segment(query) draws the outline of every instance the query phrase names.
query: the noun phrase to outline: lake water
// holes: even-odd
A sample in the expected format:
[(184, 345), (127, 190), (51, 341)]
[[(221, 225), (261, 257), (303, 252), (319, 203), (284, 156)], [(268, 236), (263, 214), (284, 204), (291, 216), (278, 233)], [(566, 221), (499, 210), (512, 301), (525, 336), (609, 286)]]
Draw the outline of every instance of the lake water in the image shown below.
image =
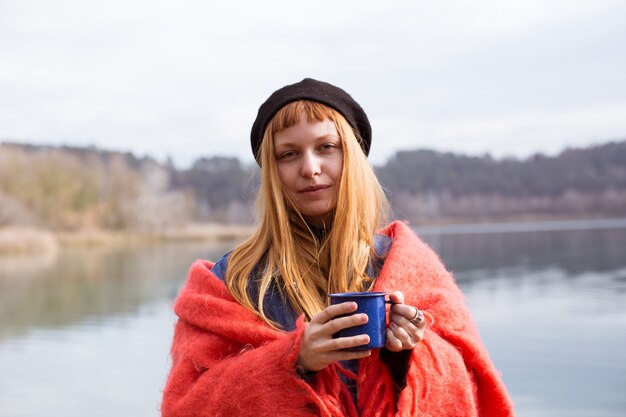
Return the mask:
[[(481, 335), (516, 404), (517, 415), (525, 417), (563, 417), (626, 416), (626, 219), (609, 222), (562, 223), (422, 229), (423, 237), (439, 253), (465, 294)], [(182, 244), (120, 249), (73, 249), (48, 258), (0, 258), (0, 417), (158, 416), (160, 397), (169, 366), (168, 352), (175, 319), (170, 307), (192, 261), (198, 258), (215, 259), (234, 246), (234, 241), (215, 244)]]

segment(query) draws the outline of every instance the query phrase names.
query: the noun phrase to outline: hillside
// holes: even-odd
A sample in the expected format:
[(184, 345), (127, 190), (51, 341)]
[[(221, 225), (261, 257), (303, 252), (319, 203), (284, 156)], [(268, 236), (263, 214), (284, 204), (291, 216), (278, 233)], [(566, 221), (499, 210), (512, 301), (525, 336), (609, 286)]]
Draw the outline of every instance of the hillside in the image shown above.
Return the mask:
[(419, 223), (437, 221), (493, 221), (529, 218), (609, 217), (626, 215), (626, 140), (586, 148), (568, 149), (553, 158), (539, 154), (523, 160), (509, 158), (497, 160), (489, 156), (473, 157), (423, 150), (399, 152), (383, 166), (378, 168), (379, 178), (385, 186), (398, 214)]
[[(0, 226), (18, 225), (58, 230), (102, 229), (158, 231), (195, 222), (248, 223), (253, 222), (252, 207), (258, 179), (257, 165), (244, 165), (237, 158), (201, 157), (188, 169), (178, 170), (170, 163), (162, 163), (150, 158), (138, 158), (128, 153), (76, 147), (56, 147), (3, 143), (0, 147)], [(626, 216), (626, 140), (586, 148), (568, 149), (555, 156), (535, 155), (526, 159), (495, 159), (489, 156), (476, 157), (424, 150), (400, 151), (384, 165), (375, 168), (391, 200), (395, 217), (405, 218), (417, 224), (456, 222), (495, 221), (548, 218), (617, 217)]]

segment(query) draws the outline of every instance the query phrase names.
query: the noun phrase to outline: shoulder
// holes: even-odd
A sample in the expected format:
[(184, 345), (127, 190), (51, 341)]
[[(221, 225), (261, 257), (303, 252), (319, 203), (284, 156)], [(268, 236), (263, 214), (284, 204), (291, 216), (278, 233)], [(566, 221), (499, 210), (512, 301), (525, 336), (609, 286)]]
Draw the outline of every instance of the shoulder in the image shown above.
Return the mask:
[(423, 240), (418, 236), (410, 225), (405, 221), (395, 221), (381, 229), (378, 233), (391, 239), (394, 247), (408, 245), (413, 247), (413, 249), (425, 250), (429, 249)]
[(222, 280), (224, 280), (228, 263), (229, 258), (233, 251), (229, 251), (229, 252), (222, 256), (213, 266), (211, 270), (212, 273)]
[(393, 238), (386, 235), (378, 233), (374, 235), (374, 249), (377, 256), (381, 257), (385, 257), (388, 253), (391, 247), (393, 242)]
[(428, 276), (434, 279), (440, 279), (448, 281), (442, 277), (450, 275), (437, 253), (424, 241), (416, 234), (408, 224), (404, 222), (396, 221), (383, 228), (380, 233), (392, 239), (392, 243), (387, 256), (387, 263), (394, 265), (397, 269), (407, 272), (412, 270), (412, 275), (421, 276), (423, 280)]

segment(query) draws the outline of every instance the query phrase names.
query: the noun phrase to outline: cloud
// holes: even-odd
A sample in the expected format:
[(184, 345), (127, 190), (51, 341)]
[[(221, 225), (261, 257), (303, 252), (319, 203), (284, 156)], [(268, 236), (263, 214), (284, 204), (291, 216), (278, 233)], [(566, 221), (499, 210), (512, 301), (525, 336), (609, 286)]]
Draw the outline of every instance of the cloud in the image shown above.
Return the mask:
[(384, 157), (377, 160), (381, 162), (393, 154), (394, 149), (410, 149), (425, 148), (446, 151), (453, 149), (458, 152), (476, 155), (487, 153), (497, 157), (510, 156), (525, 157), (538, 151), (549, 154), (556, 154), (565, 147), (573, 147), (605, 142), (609, 140), (626, 140), (626, 104), (619, 104), (560, 111), (531, 111), (507, 114), (499, 117), (471, 118), (460, 118), (441, 123), (426, 120), (406, 121), (406, 119), (385, 119), (375, 121), (379, 128), (377, 133), (378, 141), (372, 144), (377, 147), (376, 154)]
[[(620, 135), (619, 116), (604, 121), (593, 115), (599, 109), (621, 109), (626, 101), (626, 58), (621, 51), (626, 35), (622, 19), (626, 6), (616, 1), (490, 1), (395, 2), (319, 1), (314, 4), (282, 0), (217, 2), (209, 1), (120, 0), (83, 2), (75, 0), (17, 0), (0, 2), (0, 138), (33, 142), (81, 144), (126, 149), (159, 157), (172, 154), (178, 164), (187, 164), (200, 154), (232, 154), (251, 161), (247, 136), (259, 104), (277, 87), (310, 76), (336, 83), (351, 93), (364, 107), (374, 123), (374, 132), (386, 138), (380, 153), (385, 156), (404, 146), (423, 146), (414, 138), (429, 137), (443, 150), (499, 153), (501, 141), (518, 143), (517, 153), (559, 149), (571, 142), (602, 140), (602, 135)], [(580, 114), (581, 118), (560, 127), (554, 120), (566, 121), (566, 114)], [(471, 138), (472, 147), (457, 137)]]

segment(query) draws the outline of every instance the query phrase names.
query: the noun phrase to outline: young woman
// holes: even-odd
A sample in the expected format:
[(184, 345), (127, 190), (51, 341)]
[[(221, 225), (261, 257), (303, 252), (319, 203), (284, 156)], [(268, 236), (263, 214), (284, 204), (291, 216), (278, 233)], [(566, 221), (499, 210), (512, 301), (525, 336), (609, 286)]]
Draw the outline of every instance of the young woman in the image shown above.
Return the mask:
[[(435, 254), (404, 223), (396, 222), (380, 229), (387, 206), (385, 196), (367, 160), (371, 141), (371, 128), (364, 110), (345, 91), (328, 83), (309, 79), (278, 89), (261, 106), (251, 132), (252, 151), (261, 167), (261, 183), (258, 195), (259, 227), (249, 239), (216, 262), (197, 261), (191, 268), (189, 277), (175, 304), (177, 321), (172, 349), (172, 367), (163, 396), (162, 415), (166, 417), (213, 416), (513, 416), (512, 404), (471, 320), (460, 291)], [(329, 304), (328, 293), (384, 290), (395, 304), (390, 308), (386, 347), (378, 350), (347, 350), (369, 343), (368, 335), (332, 338), (337, 331), (367, 322), (366, 314), (350, 314), (357, 308), (354, 303)]]

